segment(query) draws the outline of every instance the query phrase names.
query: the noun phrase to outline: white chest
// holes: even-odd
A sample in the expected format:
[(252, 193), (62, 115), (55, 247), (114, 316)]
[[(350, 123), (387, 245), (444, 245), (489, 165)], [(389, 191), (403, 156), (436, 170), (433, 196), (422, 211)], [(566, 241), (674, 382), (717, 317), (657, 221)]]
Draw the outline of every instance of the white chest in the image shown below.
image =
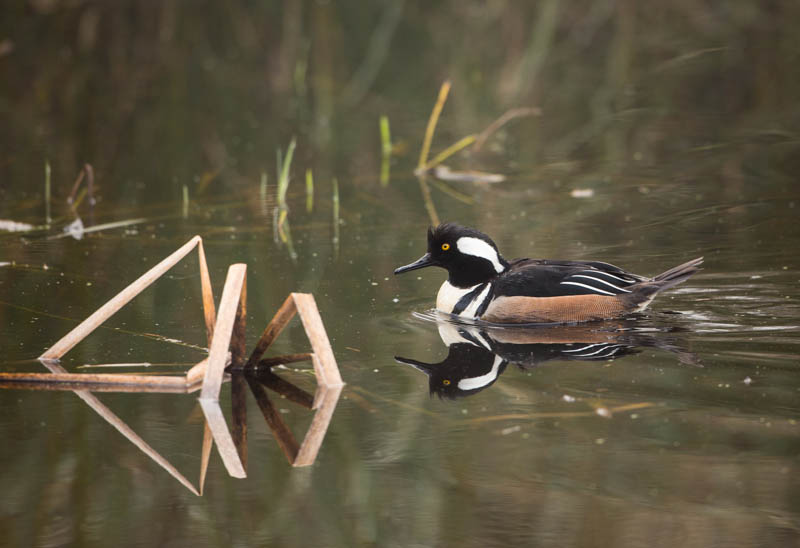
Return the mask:
[[(449, 281), (445, 281), (440, 288), (437, 295), (436, 308), (443, 312), (452, 313), (457, 304), (465, 296), (475, 290), (478, 285), (462, 289), (451, 285)], [(476, 318), (476, 312), (481, 303), (487, 298), (491, 288), (491, 284), (486, 284), (484, 290), (474, 296), (466, 307), (457, 316), (468, 318)]]

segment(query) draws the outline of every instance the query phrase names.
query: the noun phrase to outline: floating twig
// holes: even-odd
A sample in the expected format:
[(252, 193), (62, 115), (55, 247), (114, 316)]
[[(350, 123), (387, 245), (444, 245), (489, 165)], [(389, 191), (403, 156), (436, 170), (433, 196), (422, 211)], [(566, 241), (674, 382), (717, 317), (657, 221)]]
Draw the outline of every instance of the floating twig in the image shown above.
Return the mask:
[(141, 276), (91, 315), (41, 355), (40, 359), (56, 360), (60, 358), (121, 308), (183, 258), (200, 242), (200, 237), (196, 236)]
[(436, 178), (443, 181), (456, 182), (489, 183), (499, 183), (505, 181), (506, 177), (501, 174), (490, 173), (473, 170), (461, 171), (452, 170), (447, 166), (441, 165), (434, 168), (434, 174)]
[(247, 362), (244, 366), (245, 369), (253, 368), (261, 359), (264, 353), (294, 316), (299, 313), (305, 331), (313, 350), (312, 359), (318, 384), (328, 386), (339, 386), (343, 384), (333, 353), (316, 304), (313, 295), (302, 293), (291, 293), (287, 298), (264, 330)]
[[(242, 368), (244, 362), (247, 288), (245, 264), (234, 264), (229, 267), (218, 311), (215, 318), (213, 298), (201, 237), (196, 236), (138, 278), (42, 354), (40, 361), (52, 370), (52, 374), (30, 373), (0, 373), (0, 387), (41, 387), (45, 389), (70, 389), (83, 398), (128, 438), (196, 494), (202, 493), (213, 438), (229, 474), (235, 477), (245, 477), (246, 451), (246, 410), (241, 382), (232, 388), (235, 398), (233, 411), (235, 423), (234, 436), (228, 429), (218, 401), (226, 365)], [(189, 253), (196, 245), (198, 249), (205, 319), (210, 355), (190, 369), (185, 376), (67, 373), (56, 361)], [(343, 385), (329, 341), (313, 295), (292, 292), (266, 328), (245, 367), (265, 366), (311, 359), (318, 387), (314, 397), (266, 369), (266, 383), (301, 405), (317, 410), (302, 445), (298, 446), (287, 426), (287, 456), (294, 466), (310, 465), (317, 454)], [(86, 390), (165, 392), (189, 392), (195, 390), (201, 377), (203, 381), (199, 400), (207, 422), (202, 447), (199, 492), (128, 427), (113, 423), (115, 417)], [(296, 312), (299, 316), (314, 352), (260, 359), (262, 355)], [(280, 414), (266, 410), (266, 393), (255, 387), (254, 392), (271, 427), (280, 428)]]
[(154, 220), (146, 218), (138, 218), (118, 221), (85, 227), (78, 217), (76, 221), (66, 227), (63, 233), (51, 236), (46, 239), (53, 240), (72, 236), (79, 240), (86, 234), (130, 226), (144, 223)]

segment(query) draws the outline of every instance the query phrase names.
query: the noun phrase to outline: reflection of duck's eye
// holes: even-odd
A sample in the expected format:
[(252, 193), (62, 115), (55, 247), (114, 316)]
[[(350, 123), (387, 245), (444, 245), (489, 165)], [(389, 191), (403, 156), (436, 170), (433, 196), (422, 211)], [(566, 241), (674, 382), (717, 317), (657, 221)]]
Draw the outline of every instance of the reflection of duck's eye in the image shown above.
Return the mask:
[(450, 248), (450, 244), (448, 243), (443, 243), (441, 247), (442, 249), (442, 250), (446, 251)]
[(444, 386), (449, 386), (451, 382), (451, 381), (446, 379), (442, 381)]

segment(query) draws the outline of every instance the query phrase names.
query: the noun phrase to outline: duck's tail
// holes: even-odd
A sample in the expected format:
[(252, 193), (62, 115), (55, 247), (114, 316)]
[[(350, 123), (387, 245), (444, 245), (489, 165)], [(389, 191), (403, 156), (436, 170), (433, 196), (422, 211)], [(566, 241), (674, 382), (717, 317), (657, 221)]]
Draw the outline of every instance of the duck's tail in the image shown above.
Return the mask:
[(703, 257), (699, 257), (668, 270), (660, 274), (649, 280), (644, 281), (632, 287), (632, 292), (624, 296), (636, 311), (640, 311), (647, 307), (654, 297), (659, 293), (685, 281), (690, 277), (700, 270), (700, 266), (703, 262)]
[(700, 270), (700, 266), (703, 262), (704, 257), (699, 257), (668, 270), (654, 277), (650, 283), (657, 286), (655, 292), (659, 292), (670, 288), (686, 280)]

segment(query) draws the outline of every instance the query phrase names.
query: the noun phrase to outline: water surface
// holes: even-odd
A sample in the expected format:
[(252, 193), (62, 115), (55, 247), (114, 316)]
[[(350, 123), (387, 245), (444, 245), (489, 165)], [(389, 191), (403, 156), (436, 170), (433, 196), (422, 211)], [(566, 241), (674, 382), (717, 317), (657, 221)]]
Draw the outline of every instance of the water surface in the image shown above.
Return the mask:
[[(0, 109), (6, 122), (0, 136), (0, 219), (44, 226), (44, 164), (52, 165), (52, 222), (49, 228), (0, 233), (0, 342), (3, 371), (46, 371), (34, 358), (128, 283), (194, 235), (202, 235), (218, 299), (229, 263), (248, 263), (248, 345), (252, 344), (291, 290), (314, 293), (346, 385), (315, 465), (292, 469), (249, 397), (248, 479), (231, 479), (213, 451), (203, 496), (198, 498), (134, 447), (71, 392), (0, 389), (0, 486), (0, 546), (231, 546), (437, 546), (464, 545), (777, 546), (797, 544), (799, 519), (800, 361), (798, 134), (796, 4), (779, 1), (771, 11), (744, 7), (666, 6), (653, 10), (622, 3), (452, 4), (359, 7), (327, 3), (206, 6), (129, 3), (127, 8), (40, 2), (2, 9)], [(491, 138), (480, 153), (456, 156), (449, 166), (506, 174), (504, 184), (428, 183), (437, 217), (478, 227), (493, 237), (506, 257), (601, 259), (649, 276), (702, 254), (705, 270), (656, 301), (641, 318), (537, 335), (569, 345), (534, 360), (532, 348), (502, 347), (503, 367), (487, 387), (456, 398), (432, 394), (428, 376), (394, 357), (439, 364), (450, 354), (436, 323), (413, 315), (431, 309), (444, 273), (430, 268), (395, 278), (392, 270), (421, 256), (431, 215), (412, 171), (436, 92), (446, 77), (454, 84), (434, 140), (434, 152), (485, 127), (510, 107), (539, 107), (542, 116), (514, 120)], [(192, 255), (69, 353), (61, 364), (72, 372), (87, 364), (148, 361), (152, 371), (183, 371), (204, 356), (205, 340), (196, 260)], [(98, 393), (98, 397), (191, 480), (197, 482), (204, 421), (195, 395)], [(85, 161), (95, 167), (98, 203), (80, 202), (77, 213), (86, 227), (128, 220), (126, 226), (61, 238), (75, 215), (65, 203), (73, 180)], [(276, 235), (276, 154), (298, 138), (288, 196), (291, 249)], [(394, 146), (389, 184), (381, 185), (380, 115), (389, 116)], [(569, 359), (564, 352), (596, 343), (601, 336), (626, 349), (603, 359)], [(273, 354), (308, 351), (303, 329), (295, 321), (270, 349)], [(312, 418), (305, 409), (272, 395), (282, 417), (300, 436)], [(313, 391), (308, 363), (280, 373)], [(304, 180), (308, 168), (314, 171), (314, 209), (307, 210)], [(230, 420), (230, 384), (225, 384), (221, 404)], [(334, 220), (334, 177), (338, 182), (339, 216)]]

